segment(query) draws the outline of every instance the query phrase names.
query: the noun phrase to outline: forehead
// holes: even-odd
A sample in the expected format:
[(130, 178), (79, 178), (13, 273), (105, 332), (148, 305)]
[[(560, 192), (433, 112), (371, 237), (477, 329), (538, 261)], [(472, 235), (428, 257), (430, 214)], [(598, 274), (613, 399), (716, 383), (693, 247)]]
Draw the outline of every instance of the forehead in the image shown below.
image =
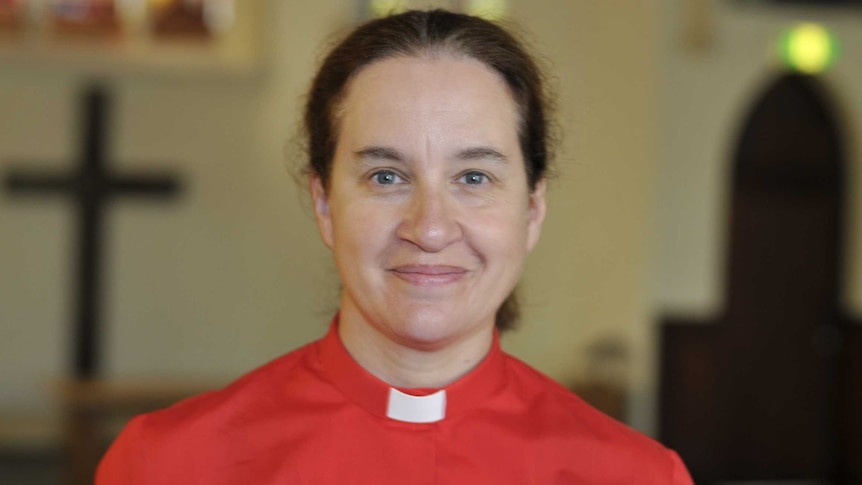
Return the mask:
[(483, 64), (472, 59), (444, 56), (435, 58), (417, 57), (396, 57), (377, 62), (365, 68), (348, 85), (345, 98), (340, 108), (341, 133), (339, 138), (359, 138), (361, 142), (387, 143), (397, 139), (403, 142), (421, 135), (436, 140), (457, 141), (506, 145), (517, 144), (518, 118), (516, 107), (508, 87), (500, 75)]

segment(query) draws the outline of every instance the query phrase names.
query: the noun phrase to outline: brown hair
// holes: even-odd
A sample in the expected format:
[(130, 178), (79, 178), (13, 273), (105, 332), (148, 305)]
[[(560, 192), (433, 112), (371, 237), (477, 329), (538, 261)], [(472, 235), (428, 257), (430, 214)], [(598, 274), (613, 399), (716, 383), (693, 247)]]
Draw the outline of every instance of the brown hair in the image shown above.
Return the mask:
[[(370, 21), (359, 26), (333, 48), (325, 58), (313, 81), (305, 107), (304, 125), (308, 157), (306, 172), (320, 178), (324, 188), (328, 189), (339, 129), (336, 113), (349, 81), (370, 64), (389, 58), (403, 56), (412, 57), (450, 55), (469, 58), (481, 62), (498, 73), (508, 85), (520, 116), (519, 140), (530, 190), (534, 190), (538, 182), (547, 176), (550, 154), (549, 99), (541, 70), (520, 41), (500, 26), (480, 18), (442, 10), (418, 11), (414, 10)], [(518, 305), (513, 291), (497, 311), (496, 325), (501, 331), (513, 327), (518, 317)]]

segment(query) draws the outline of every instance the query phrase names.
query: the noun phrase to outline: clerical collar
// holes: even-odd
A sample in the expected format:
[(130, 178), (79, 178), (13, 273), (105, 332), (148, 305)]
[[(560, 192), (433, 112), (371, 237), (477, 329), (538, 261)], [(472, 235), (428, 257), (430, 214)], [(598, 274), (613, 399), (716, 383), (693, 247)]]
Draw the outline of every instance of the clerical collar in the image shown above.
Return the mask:
[(452, 418), (479, 407), (504, 384), (505, 370), (505, 359), (499, 344), (499, 338), (496, 329), (490, 351), (475, 369), (452, 384), (440, 389), (430, 388), (409, 389), (392, 387), (361, 367), (349, 354), (341, 341), (337, 331), (338, 319), (336, 315), (326, 336), (317, 343), (318, 355), (322, 370), (330, 382), (349, 399), (369, 412), (380, 417), (410, 423), (430, 423)]

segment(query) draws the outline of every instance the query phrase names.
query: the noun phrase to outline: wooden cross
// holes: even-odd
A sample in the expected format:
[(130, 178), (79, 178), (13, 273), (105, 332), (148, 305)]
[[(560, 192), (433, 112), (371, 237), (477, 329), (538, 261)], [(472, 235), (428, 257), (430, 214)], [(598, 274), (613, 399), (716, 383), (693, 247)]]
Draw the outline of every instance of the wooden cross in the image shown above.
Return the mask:
[(77, 168), (71, 173), (62, 175), (14, 170), (7, 174), (4, 185), (13, 194), (43, 194), (67, 196), (76, 203), (78, 222), (76, 272), (77, 285), (75, 297), (73, 366), (74, 378), (85, 379), (96, 377), (100, 366), (99, 338), (101, 329), (100, 306), (102, 275), (102, 256), (104, 212), (109, 201), (117, 197), (166, 198), (176, 195), (180, 189), (180, 182), (174, 177), (162, 174), (117, 175), (109, 171), (106, 154), (109, 98), (104, 88), (97, 85), (87, 89), (83, 96), (82, 131), (83, 138)]

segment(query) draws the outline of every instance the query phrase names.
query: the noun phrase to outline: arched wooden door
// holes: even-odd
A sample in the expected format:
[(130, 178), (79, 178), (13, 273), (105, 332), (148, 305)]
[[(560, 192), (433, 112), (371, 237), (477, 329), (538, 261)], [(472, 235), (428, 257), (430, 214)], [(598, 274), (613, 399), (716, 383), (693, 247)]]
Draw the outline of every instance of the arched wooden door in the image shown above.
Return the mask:
[(726, 285), (726, 308), (713, 324), (693, 326), (688, 322), (666, 322), (663, 330), (662, 385), (662, 439), (685, 458), (699, 482), (772, 480), (856, 483), (850, 451), (860, 438), (859, 431), (848, 429), (862, 409), (851, 410), (850, 400), (862, 401), (848, 386), (856, 377), (852, 361), (862, 359), (862, 355), (849, 355), (849, 345), (858, 340), (840, 311), (845, 163), (838, 125), (815, 78), (788, 73), (770, 84), (749, 113), (738, 141), (733, 164)]

